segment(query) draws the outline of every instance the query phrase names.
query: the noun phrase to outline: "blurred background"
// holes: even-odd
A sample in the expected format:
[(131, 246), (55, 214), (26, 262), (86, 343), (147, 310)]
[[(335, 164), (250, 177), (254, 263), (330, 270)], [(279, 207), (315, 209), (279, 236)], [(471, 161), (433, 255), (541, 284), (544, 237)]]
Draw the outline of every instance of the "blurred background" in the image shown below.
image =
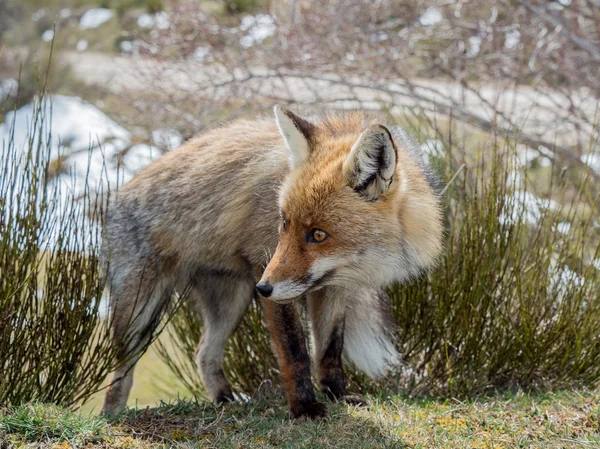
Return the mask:
[[(53, 54), (49, 85), (54, 95), (54, 124), (64, 147), (76, 152), (93, 141), (116, 140), (107, 152), (133, 173), (148, 160), (222, 120), (242, 115), (269, 114), (273, 103), (296, 103), (300, 111), (310, 112), (325, 107), (366, 107), (447, 120), (451, 118), (476, 132), (500, 129), (507, 135), (518, 134), (525, 158), (547, 164), (556, 158), (570, 165), (587, 164), (600, 172), (600, 162), (590, 146), (597, 120), (600, 85), (600, 3), (595, 0), (572, 1), (486, 0), (426, 2), (412, 1), (210, 0), (1, 0), (0, 5), (0, 95), (5, 102), (1, 119), (14, 108), (26, 106), (37, 91), (37, 80), (44, 72), (52, 46)], [(434, 152), (440, 144), (429, 142)]]
[[(51, 176), (57, 178), (87, 177), (94, 183), (105, 177), (114, 185), (125, 182), (156, 157), (224, 120), (270, 114), (273, 104), (288, 104), (297, 113), (310, 115), (325, 109), (358, 107), (381, 110), (410, 130), (426, 155), (444, 162), (444, 181), (448, 182), (466, 165), (496, 158), (500, 148), (509, 147), (514, 155), (509, 169), (494, 177), (519, 192), (518, 223), (536, 227), (548, 210), (556, 213), (549, 227), (559, 240), (545, 241), (545, 248), (555, 248), (558, 255), (545, 255), (554, 272), (532, 282), (529, 299), (539, 293), (550, 300), (528, 337), (533, 343), (548, 324), (541, 318), (556, 312), (566, 294), (561, 284), (579, 293), (578, 317), (592, 305), (596, 314), (600, 305), (589, 301), (599, 292), (597, 281), (584, 276), (600, 269), (598, 203), (600, 159), (598, 138), (600, 83), (600, 0), (445, 0), (428, 2), (409, 0), (0, 0), (0, 140), (25, 141), (31, 129), (32, 104), (41, 89), (51, 92), (52, 121), (46, 124), (52, 135)], [(192, 350), (193, 342), (185, 341), (187, 318), (175, 323), (181, 327), (162, 337), (162, 352), (148, 351), (137, 371), (135, 388), (129, 403), (147, 405), (161, 398), (190, 395), (196, 386), (190, 377), (167, 367), (172, 346)], [(396, 313), (404, 318), (404, 342), (420, 342), (403, 351), (421, 355), (451, 344), (460, 359), (461, 344), (446, 337), (428, 345), (423, 341), (431, 326), (416, 337), (408, 324), (420, 313), (396, 301)], [(574, 222), (585, 224), (592, 237), (577, 241), (576, 256), (563, 249)], [(482, 364), (487, 372), (503, 374), (487, 382), (497, 387), (514, 373), (513, 358), (508, 369)], [(584, 372), (596, 381), (600, 354), (585, 354)], [(517, 217), (494, 208), (496, 230)], [(470, 179), (471, 186), (482, 185), (487, 175), (484, 169)], [(422, 372), (435, 373), (428, 361), (417, 363)], [(455, 325), (467, 336), (476, 331), (461, 324)], [(586, 199), (582, 201), (581, 179), (586, 178)], [(560, 375), (541, 371), (540, 380)], [(447, 329), (445, 322), (438, 316), (437, 329)], [(591, 339), (597, 329), (584, 326)], [(248, 388), (252, 385), (241, 377), (239, 384)], [(549, 344), (560, 330), (552, 328)], [(454, 291), (464, 291), (469, 278)], [(508, 194), (503, 190), (493, 193), (498, 197)], [(458, 250), (452, 260), (462, 260)], [(552, 188), (560, 180), (564, 188)]]

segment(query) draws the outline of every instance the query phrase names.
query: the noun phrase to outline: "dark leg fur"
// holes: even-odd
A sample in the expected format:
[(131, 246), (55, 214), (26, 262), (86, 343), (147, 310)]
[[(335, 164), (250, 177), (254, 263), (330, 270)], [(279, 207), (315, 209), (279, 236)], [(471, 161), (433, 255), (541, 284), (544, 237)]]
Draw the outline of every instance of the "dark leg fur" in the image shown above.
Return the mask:
[(313, 419), (326, 419), (328, 416), (326, 406), (316, 400), (311, 380), (310, 361), (301, 324), (298, 315), (295, 304), (289, 304), (281, 305), (267, 299), (263, 299), (263, 303), (267, 325), (271, 336), (272, 345), (279, 361), (283, 385), (285, 390), (288, 404), (291, 413), (294, 418), (307, 417)]
[(343, 368), (342, 358), (344, 343), (345, 317), (345, 305), (342, 294), (337, 290), (329, 288), (313, 293), (308, 302), (308, 308), (311, 319), (315, 343), (315, 354), (317, 366), (317, 372), (322, 392), (329, 398), (335, 400), (343, 400), (352, 405), (361, 405), (366, 402), (359, 394), (348, 395), (346, 389)]
[(322, 356), (317, 362), (319, 379), (322, 391), (331, 399), (337, 399), (346, 395), (346, 391), (342, 364), (343, 338), (344, 326), (344, 322), (343, 318), (337, 321), (333, 328), (329, 338), (329, 342)]

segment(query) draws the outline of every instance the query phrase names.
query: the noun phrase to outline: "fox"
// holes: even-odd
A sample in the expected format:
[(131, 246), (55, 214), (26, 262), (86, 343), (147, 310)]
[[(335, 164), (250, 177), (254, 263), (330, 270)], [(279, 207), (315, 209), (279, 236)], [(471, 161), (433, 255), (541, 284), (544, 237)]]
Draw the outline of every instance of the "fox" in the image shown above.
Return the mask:
[[(277, 361), (288, 408), (293, 418), (328, 419), (327, 405), (317, 399), (311, 378), (311, 357), (319, 387), (325, 398), (364, 405), (364, 397), (346, 392), (343, 363), (351, 364), (373, 378), (381, 378), (401, 363), (395, 340), (395, 326), (385, 288), (418, 277), (434, 266), (442, 250), (443, 221), (438, 182), (419, 148), (404, 129), (392, 125), (380, 114), (363, 110), (329, 111), (317, 116), (300, 116), (285, 108), (274, 106), (274, 119), (237, 120), (206, 132), (158, 158), (117, 191), (105, 217), (103, 253), (108, 262), (107, 283), (110, 293), (111, 322), (118, 366), (106, 393), (102, 413), (115, 414), (124, 410), (132, 385), (135, 365), (151, 339), (173, 296), (186, 290), (186, 299), (202, 317), (203, 332), (196, 351), (196, 364), (207, 394), (218, 405), (235, 399), (223, 371), (224, 348), (253, 300), (259, 301)], [(305, 316), (310, 324), (308, 330), (302, 325)]]

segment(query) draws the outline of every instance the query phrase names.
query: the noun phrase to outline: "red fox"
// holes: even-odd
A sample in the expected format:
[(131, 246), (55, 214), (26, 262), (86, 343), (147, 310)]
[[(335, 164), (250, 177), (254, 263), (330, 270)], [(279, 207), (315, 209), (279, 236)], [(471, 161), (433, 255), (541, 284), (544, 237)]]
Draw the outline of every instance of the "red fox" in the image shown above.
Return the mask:
[(204, 329), (197, 351), (197, 366), (207, 392), (216, 404), (234, 399), (222, 369), (224, 347), (255, 296), (261, 300), (273, 347), (278, 359), (288, 406), (293, 417), (326, 418), (326, 405), (317, 401), (311, 380), (310, 359), (299, 314), (297, 298), (304, 298), (311, 327), (313, 355), (321, 390), (327, 397), (360, 404), (361, 397), (346, 392), (342, 364), (342, 356), (370, 376), (381, 377), (400, 360), (393, 341), (393, 322), (383, 287), (412, 278), (432, 266), (441, 251), (443, 229), (440, 202), (429, 170), (405, 130), (388, 126), (381, 117), (361, 110), (325, 113), (321, 118), (302, 118), (276, 105), (275, 120), (239, 120), (212, 130), (154, 161), (119, 191), (107, 214), (104, 253), (109, 259), (108, 282), (110, 287), (114, 337), (121, 362), (102, 407), (105, 413), (119, 413), (125, 406), (132, 385), (133, 371), (141, 350), (147, 345), (172, 295), (185, 289), (203, 319)]

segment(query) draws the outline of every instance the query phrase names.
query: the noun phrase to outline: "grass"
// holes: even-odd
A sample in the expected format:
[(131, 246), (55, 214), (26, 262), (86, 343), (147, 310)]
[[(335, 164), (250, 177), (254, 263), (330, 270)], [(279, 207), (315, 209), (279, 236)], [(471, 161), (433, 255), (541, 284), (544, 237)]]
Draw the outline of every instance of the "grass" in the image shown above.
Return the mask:
[(142, 409), (131, 408), (115, 419), (108, 420), (84, 413), (76, 413), (48, 405), (34, 404), (0, 411), (0, 440), (15, 448), (46, 447), (156, 448), (161, 447), (189, 448), (194, 447), (219, 448), (375, 448), (383, 447), (412, 448), (518, 448), (522, 447), (567, 448), (600, 446), (600, 392), (560, 392), (533, 396), (519, 392), (464, 401), (423, 399), (416, 400), (395, 396), (389, 398), (369, 397), (370, 404), (363, 408), (354, 408), (341, 403), (329, 404), (331, 419), (326, 422), (307, 422), (290, 420), (281, 395), (268, 394), (244, 404), (215, 407), (208, 403), (182, 400), (152, 408)]

